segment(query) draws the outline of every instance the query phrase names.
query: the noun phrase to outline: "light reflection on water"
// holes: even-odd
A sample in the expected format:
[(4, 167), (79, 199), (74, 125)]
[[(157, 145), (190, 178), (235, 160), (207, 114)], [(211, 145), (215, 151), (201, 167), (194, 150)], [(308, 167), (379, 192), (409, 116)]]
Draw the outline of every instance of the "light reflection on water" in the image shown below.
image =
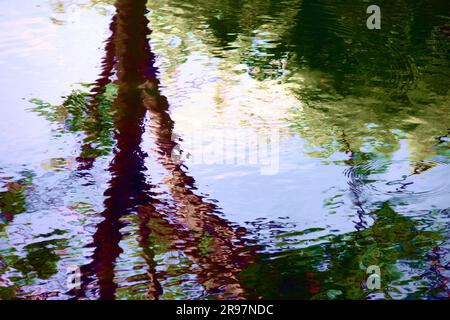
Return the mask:
[[(380, 3), (387, 13), (382, 32), (374, 35), (363, 29), (365, 9), (350, 2), (298, 1), (242, 1), (239, 5), (226, 1), (154, 1), (147, 3), (148, 30), (143, 1), (136, 1), (132, 10), (127, 0), (117, 1), (118, 15), (112, 1), (34, 1), (25, 10), (8, 0), (2, 21), (0, 64), (11, 77), (2, 79), (1, 111), (0, 206), (0, 297), (117, 299), (244, 298), (440, 298), (448, 296), (449, 209), (448, 131), (450, 127), (448, 96), (448, 42), (442, 29), (449, 14), (439, 0), (432, 5)], [(276, 149), (277, 170), (269, 175), (261, 174), (261, 163), (235, 163), (231, 151), (224, 151), (216, 162), (199, 161), (206, 149), (217, 150), (231, 131), (242, 141), (260, 138)], [(381, 292), (371, 292), (364, 288), (365, 268), (372, 264), (381, 265), (383, 284)], [(71, 265), (83, 266), (83, 287), (79, 292), (65, 289), (66, 268)], [(178, 166), (169, 155), (177, 146), (185, 153), (184, 166)], [(417, 21), (406, 27), (412, 14)], [(178, 146), (170, 139), (176, 133)]]

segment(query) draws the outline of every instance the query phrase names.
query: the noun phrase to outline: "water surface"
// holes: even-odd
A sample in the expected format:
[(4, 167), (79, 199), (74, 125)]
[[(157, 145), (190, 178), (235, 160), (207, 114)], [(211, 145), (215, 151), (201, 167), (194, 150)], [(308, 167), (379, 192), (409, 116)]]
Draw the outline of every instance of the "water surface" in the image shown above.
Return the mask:
[[(0, 299), (442, 299), (450, 297), (450, 226), (449, 149), (450, 113), (449, 11), (447, 1), (377, 1), (382, 11), (382, 30), (366, 29), (366, 2), (344, 1), (273, 1), (267, 0), (223, 1), (135, 0), (99, 1), (76, 0), (58, 1), (29, 0), (26, 4), (3, 0), (0, 24), (1, 109), (0, 173)], [(367, 267), (374, 265), (381, 267), (381, 289), (367, 288)], [(80, 266), (81, 288), (67, 289), (67, 269)]]

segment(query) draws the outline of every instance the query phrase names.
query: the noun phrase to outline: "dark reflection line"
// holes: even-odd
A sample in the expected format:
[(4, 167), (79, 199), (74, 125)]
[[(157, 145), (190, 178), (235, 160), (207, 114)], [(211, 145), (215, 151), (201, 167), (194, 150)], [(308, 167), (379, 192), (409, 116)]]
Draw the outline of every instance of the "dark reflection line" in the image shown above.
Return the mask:
[[(355, 228), (358, 232), (367, 228), (367, 222), (365, 219), (366, 212), (363, 208), (363, 202), (360, 198), (359, 191), (357, 190), (358, 186), (354, 183), (350, 181), (350, 188), (353, 198), (353, 202), (357, 209), (357, 214), (359, 221), (353, 221), (355, 224)], [(345, 132), (342, 132), (342, 141), (346, 149), (345, 151), (349, 158), (347, 161), (350, 165), (348, 171), (351, 172), (355, 169), (355, 154), (346, 136)]]
[(157, 219), (156, 213), (152, 205), (146, 205), (146, 210), (140, 209), (138, 214), (139, 224), (138, 235), (139, 233), (139, 245), (142, 249), (144, 259), (147, 265), (147, 270), (146, 274), (148, 278), (149, 286), (146, 296), (147, 299), (155, 300), (161, 295), (163, 291), (161, 285), (158, 280), (156, 273), (155, 252), (149, 239), (153, 231), (149, 226), (150, 220)]
[(146, 110), (140, 97), (140, 86), (144, 81), (150, 61), (146, 51), (145, 43), (148, 32), (145, 16), (145, 1), (118, 0), (115, 4), (117, 10), (113, 22), (111, 41), (113, 44), (107, 48), (113, 50), (116, 58), (117, 80), (118, 90), (116, 99), (113, 104), (115, 111), (114, 123), (116, 144), (113, 152), (114, 156), (109, 168), (111, 175), (108, 188), (105, 192), (106, 199), (104, 203), (105, 210), (101, 214), (104, 219), (98, 226), (91, 245), (94, 249), (91, 263), (82, 267), (84, 291), (95, 273), (97, 279), (100, 299), (114, 299), (117, 285), (114, 281), (114, 265), (117, 258), (122, 251), (119, 245), (122, 238), (120, 230), (124, 225), (120, 218), (131, 213), (136, 213), (139, 205), (148, 204), (150, 199), (146, 191), (150, 187), (146, 184), (144, 173), (145, 169), (144, 162), (145, 155), (140, 148), (141, 138), (144, 131), (143, 122)]
[[(179, 206), (175, 214), (177, 219), (188, 232), (185, 243), (191, 243), (190, 247), (184, 248), (184, 252), (200, 267), (197, 274), (199, 280), (204, 286), (208, 294), (214, 294), (221, 298), (240, 298), (244, 292), (239, 283), (237, 276), (244, 266), (248, 265), (252, 259), (255, 248), (247, 248), (242, 238), (245, 233), (244, 229), (240, 228), (236, 231), (224, 220), (216, 214), (218, 209), (215, 204), (206, 202), (202, 197), (195, 194), (195, 180), (184, 171), (182, 165), (172, 156), (177, 144), (172, 140), (174, 123), (168, 112), (168, 104), (166, 98), (158, 93), (158, 81), (156, 78), (146, 83), (146, 89), (143, 93), (145, 105), (149, 111), (151, 120), (150, 131), (158, 147), (158, 160), (170, 174), (165, 181), (173, 198)], [(209, 253), (205, 254), (200, 251), (200, 244), (204, 239), (208, 239)]]
[[(105, 92), (106, 86), (112, 82), (111, 78), (114, 73), (114, 68), (116, 60), (115, 49), (115, 41), (114, 41), (116, 25), (116, 16), (114, 15), (110, 24), (110, 28), (111, 35), (105, 42), (105, 55), (102, 59), (102, 71), (99, 78), (95, 82), (90, 92), (91, 93), (92, 101), (88, 104), (86, 109), (87, 115), (94, 127), (89, 128), (91, 132), (87, 134), (96, 136), (96, 132), (92, 132), (93, 131), (102, 129), (94, 125), (99, 122), (101, 116), (98, 108), (101, 102), (99, 96)], [(92, 148), (91, 143), (87, 142), (81, 146), (81, 150), (82, 154), (76, 159), (79, 164), (77, 170), (80, 176), (84, 175), (81, 171), (87, 171), (93, 168), (95, 157), (89, 157), (83, 156), (83, 152), (85, 152)]]
[[(176, 228), (177, 238), (183, 239), (184, 248), (179, 248), (198, 266), (197, 275), (199, 281), (205, 287), (207, 294), (213, 294), (220, 298), (240, 298), (244, 292), (240, 285), (237, 277), (239, 272), (252, 261), (255, 248), (247, 248), (243, 236), (245, 232), (244, 228), (233, 229), (228, 222), (219, 217), (216, 213), (218, 209), (216, 205), (205, 201), (202, 197), (195, 194), (195, 180), (184, 171), (182, 164), (178, 162), (176, 158), (172, 156), (177, 145), (173, 138), (174, 121), (170, 118), (168, 101), (159, 91), (159, 81), (155, 72), (149, 74), (143, 87), (142, 98), (145, 106), (148, 110), (150, 115), (150, 132), (153, 137), (158, 149), (158, 160), (169, 173), (165, 181), (173, 198), (178, 206), (174, 216), (181, 225)], [(205, 253), (200, 251), (200, 242), (207, 240), (209, 252)]]
[(449, 249), (442, 246), (437, 246), (433, 247), (427, 255), (427, 259), (430, 265), (429, 271), (435, 275), (436, 279), (430, 286), (430, 290), (436, 289), (440, 290), (445, 293), (446, 297), (450, 298), (450, 290), (449, 286), (450, 282), (450, 278), (445, 273), (450, 270), (450, 263), (447, 262), (444, 266), (445, 256), (449, 254)]
[[(111, 176), (109, 187), (105, 192), (104, 210), (101, 215), (104, 219), (97, 227), (91, 246), (95, 249), (90, 263), (82, 267), (82, 289), (75, 294), (79, 298), (86, 296), (86, 291), (98, 287), (98, 295), (100, 299), (114, 299), (117, 285), (114, 281), (114, 268), (116, 260), (122, 251), (119, 245), (122, 238), (120, 230), (125, 224), (119, 220), (126, 215), (137, 214), (139, 223), (138, 234), (138, 241), (148, 268), (147, 273), (149, 284), (147, 298), (156, 299), (163, 293), (155, 272), (154, 252), (148, 236), (155, 231), (149, 225), (149, 221), (168, 227), (172, 230), (173, 245), (176, 250), (182, 250), (198, 267), (195, 271), (199, 281), (204, 287), (207, 294), (213, 294), (220, 298), (242, 298), (243, 290), (239, 285), (238, 274), (252, 259), (252, 252), (246, 248), (243, 236), (246, 231), (242, 228), (235, 230), (224, 220), (216, 215), (217, 207), (213, 204), (205, 202), (202, 197), (193, 193), (195, 180), (184, 172), (180, 164), (173, 160), (171, 155), (177, 145), (172, 138), (174, 123), (169, 114), (167, 99), (159, 93), (157, 75), (157, 70), (154, 66), (154, 56), (150, 48), (147, 37), (150, 33), (146, 16), (146, 0), (117, 0), (115, 4), (116, 12), (111, 27), (112, 34), (106, 46), (107, 51), (103, 72), (96, 91), (101, 92), (102, 85), (106, 85), (113, 69), (111, 61), (114, 61), (117, 77), (118, 93), (113, 105), (115, 110), (114, 127), (114, 136), (116, 143), (109, 169)], [(143, 121), (147, 109), (150, 115), (151, 131), (159, 151), (158, 160), (169, 173), (166, 183), (173, 198), (178, 205), (175, 215), (177, 222), (169, 222), (169, 214), (155, 209), (155, 205), (158, 201), (150, 196), (151, 186), (145, 182), (145, 155), (140, 146), (144, 130)], [(208, 252), (202, 252), (201, 244), (206, 242)]]

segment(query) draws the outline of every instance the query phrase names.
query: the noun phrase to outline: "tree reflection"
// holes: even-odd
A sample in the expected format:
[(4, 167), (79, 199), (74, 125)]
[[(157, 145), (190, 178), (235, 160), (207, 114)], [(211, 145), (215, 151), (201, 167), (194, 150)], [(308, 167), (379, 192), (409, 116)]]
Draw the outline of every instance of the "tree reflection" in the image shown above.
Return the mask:
[[(198, 0), (191, 5), (197, 8), (196, 15), (190, 14), (191, 6), (177, 0), (153, 2), (149, 4), (160, 32), (166, 39), (155, 36), (157, 48), (165, 56), (180, 63), (191, 53), (190, 46), (203, 49), (213, 57), (220, 57), (225, 72), (221, 78), (232, 77), (230, 70), (243, 64), (249, 76), (259, 81), (279, 80), (275, 85), (288, 85), (300, 103), (288, 117), (293, 133), (298, 134), (310, 144), (310, 155), (326, 158), (331, 154), (345, 150), (341, 137), (344, 133), (355, 152), (370, 149), (371, 153), (389, 155), (400, 148), (400, 140), (406, 139), (412, 161), (420, 161), (441, 153), (436, 150), (437, 138), (446, 134), (450, 126), (448, 99), (449, 68), (448, 47), (444, 26), (446, 21), (441, 12), (449, 12), (445, 0), (396, 2), (382, 1), (377, 4), (383, 8), (383, 28), (375, 33), (367, 30), (365, 23), (367, 3), (356, 4), (352, 1), (316, 1), (308, 0), (300, 2), (242, 1), (238, 4), (228, 1), (214, 2)], [(167, 45), (167, 37), (177, 39), (177, 45)], [(173, 15), (168, 8), (177, 8), (179, 14)], [(170, 75), (175, 67), (173, 63), (166, 72)], [(183, 30), (191, 31), (187, 36)]]
[[(149, 221), (157, 215), (153, 200), (149, 194), (151, 187), (145, 181), (144, 153), (140, 147), (144, 116), (147, 110), (150, 112), (150, 120), (154, 135), (161, 154), (160, 160), (169, 173), (168, 184), (174, 199), (181, 206), (174, 216), (179, 221), (175, 225), (169, 224), (162, 219), (158, 222), (171, 227), (177, 239), (183, 239), (181, 250), (200, 267), (198, 277), (208, 293), (213, 293), (220, 297), (238, 297), (242, 292), (235, 276), (249, 260), (249, 255), (242, 251), (245, 247), (240, 239), (242, 232), (238, 233), (231, 228), (228, 223), (214, 214), (215, 206), (205, 202), (201, 197), (194, 194), (194, 179), (186, 175), (179, 164), (173, 162), (170, 157), (175, 144), (172, 140), (173, 123), (168, 113), (168, 105), (165, 98), (159, 94), (153, 55), (150, 50), (147, 37), (149, 30), (147, 26), (145, 1), (118, 0), (115, 5), (117, 10), (114, 19), (110, 41), (115, 44), (107, 46), (107, 50), (112, 50), (115, 60), (117, 95), (112, 105), (114, 112), (114, 138), (116, 142), (110, 167), (111, 179), (105, 194), (107, 198), (104, 203), (105, 209), (102, 213), (104, 220), (97, 226), (92, 245), (94, 252), (91, 263), (83, 267), (83, 289), (76, 294), (80, 297), (86, 295), (86, 290), (99, 290), (99, 299), (114, 299), (117, 285), (114, 281), (114, 269), (115, 261), (122, 251), (119, 245), (122, 238), (120, 230), (124, 225), (120, 219), (126, 215), (137, 214), (139, 218), (139, 243), (143, 249), (144, 257), (148, 265), (149, 289), (147, 298), (157, 298), (162, 292), (155, 273), (154, 253), (150, 247), (149, 236), (152, 232)], [(208, 236), (210, 240), (207, 245), (212, 249), (212, 253), (204, 254), (201, 250), (201, 244)]]
[[(330, 235), (316, 237), (312, 240), (295, 240), (301, 232), (279, 235), (277, 239), (292, 248), (277, 254), (260, 256), (259, 261), (241, 273), (241, 280), (248, 291), (249, 297), (263, 297), (269, 299), (365, 299), (376, 293), (379, 298), (407, 298), (422, 299), (449, 291), (445, 286), (436, 287), (434, 281), (444, 281), (440, 275), (428, 272), (424, 274), (424, 270), (431, 269), (433, 265), (422, 258), (430, 251), (434, 252), (445, 239), (439, 231), (426, 231), (414, 220), (396, 213), (388, 203), (384, 203), (381, 209), (371, 212), (369, 215), (375, 222), (367, 229), (338, 236)], [(381, 269), (381, 290), (369, 290), (366, 286), (367, 275), (366, 270), (370, 265), (378, 265)], [(410, 286), (416, 288), (405, 291), (401, 290)], [(408, 273), (403, 272), (406, 268), (410, 269)], [(318, 244), (307, 245), (311, 241)], [(269, 282), (264, 280), (273, 279)]]
[[(0, 300), (20, 298), (33, 299), (44, 299), (51, 296), (57, 296), (59, 292), (49, 292), (42, 294), (31, 294), (25, 288), (38, 280), (48, 280), (58, 272), (58, 264), (60, 257), (55, 251), (67, 248), (67, 241), (62, 238), (38, 241), (24, 245), (20, 252), (16, 247), (6, 248), (0, 248)], [(32, 183), (34, 174), (32, 172), (24, 171), (20, 179), (16, 179), (0, 177), (1, 187), (3, 189), (0, 193), (0, 238), (5, 238), (3, 233), (8, 234), (6, 229), (13, 221), (17, 216), (26, 212), (28, 207), (28, 203), (27, 196), (33, 187)], [(41, 234), (35, 238), (41, 237), (46, 238), (52, 236), (52, 234)], [(55, 234), (61, 230), (52, 232)]]
[[(84, 267), (83, 291), (76, 293), (80, 298), (90, 290), (104, 300), (115, 298), (117, 285), (114, 281), (116, 261), (121, 252), (123, 216), (137, 214), (139, 224), (138, 239), (147, 267), (148, 298), (158, 299), (163, 291), (155, 259), (157, 255), (153, 241), (168, 241), (167, 250), (180, 250), (197, 266), (196, 275), (208, 295), (220, 298), (256, 297), (277, 298), (364, 299), (372, 293), (365, 288), (366, 268), (373, 264), (380, 265), (382, 272), (382, 293), (385, 298), (402, 296), (401, 289), (412, 283), (418, 290), (404, 294), (409, 298), (422, 298), (433, 294), (429, 290), (445, 291), (441, 250), (445, 250), (441, 231), (424, 231), (418, 220), (406, 217), (395, 211), (396, 202), (385, 202), (372, 212), (365, 212), (356, 193), (353, 200), (358, 210), (357, 232), (313, 239), (321, 244), (308, 245), (295, 240), (296, 234), (280, 236), (284, 243), (301, 249), (283, 250), (281, 254), (263, 256), (255, 263), (244, 242), (245, 230), (234, 228), (217, 214), (218, 208), (195, 193), (195, 181), (172, 156), (177, 143), (172, 139), (174, 123), (169, 113), (167, 100), (159, 91), (153, 54), (149, 48), (145, 1), (118, 0), (105, 51), (102, 74), (89, 93), (76, 92), (57, 108), (36, 100), (37, 111), (51, 120), (59, 120), (65, 131), (86, 133), (79, 161), (81, 170), (88, 170), (96, 157), (109, 154), (114, 145), (113, 158), (109, 170), (111, 174), (103, 218), (94, 236), (92, 262)], [(448, 96), (448, 42), (442, 28), (442, 12), (448, 12), (445, 1), (426, 1), (380, 2), (387, 18), (380, 33), (369, 33), (362, 18), (366, 4), (354, 5), (354, 1), (300, 1), (293, 3), (270, 1), (206, 1), (185, 2), (174, 0), (152, 2), (153, 16), (160, 14), (162, 19), (173, 19), (171, 33), (182, 43), (175, 48), (165, 44), (160, 46), (167, 57), (186, 60), (191, 34), (207, 45), (205, 50), (211, 57), (223, 59), (224, 79), (236, 65), (244, 64), (251, 80), (283, 85), (289, 83), (291, 91), (300, 103), (288, 119), (292, 132), (299, 135), (311, 148), (309, 155), (326, 159), (336, 152), (350, 155), (341, 163), (355, 171), (362, 164), (382, 158), (389, 158), (399, 149), (401, 140), (407, 140), (411, 160), (415, 163), (437, 155), (448, 156), (448, 131), (450, 127)], [(145, 179), (144, 153), (140, 146), (146, 111), (150, 116), (149, 131), (157, 145), (157, 159), (168, 173), (165, 182), (177, 206), (172, 212), (150, 194), (152, 187)], [(435, 267), (423, 280), (419, 272), (430, 267), (423, 257), (427, 255)], [(432, 167), (418, 166), (412, 172), (418, 174)], [(166, 4), (182, 13), (167, 14)], [(402, 268), (414, 269), (415, 274), (409, 278)], [(118, 80), (111, 80), (114, 73)]]

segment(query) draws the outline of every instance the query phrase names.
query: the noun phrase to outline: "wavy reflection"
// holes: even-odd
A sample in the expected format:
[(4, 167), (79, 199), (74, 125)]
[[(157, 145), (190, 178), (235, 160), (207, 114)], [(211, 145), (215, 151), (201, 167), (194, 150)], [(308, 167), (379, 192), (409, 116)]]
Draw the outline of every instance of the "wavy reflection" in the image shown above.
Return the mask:
[[(145, 1), (118, 0), (115, 4), (117, 10), (111, 26), (112, 34), (106, 46), (108, 61), (115, 61), (117, 93), (113, 106), (115, 111), (114, 120), (114, 137), (116, 144), (109, 170), (111, 177), (104, 204), (105, 209), (101, 214), (104, 219), (98, 226), (91, 245), (95, 250), (90, 264), (83, 266), (83, 289), (77, 293), (78, 298), (86, 297), (88, 291), (102, 299), (114, 299), (117, 285), (114, 281), (114, 268), (116, 260), (122, 251), (119, 244), (122, 238), (120, 230), (124, 225), (120, 218), (130, 214), (137, 214), (139, 221), (139, 244), (148, 267), (147, 272), (149, 287), (147, 298), (157, 299), (162, 292), (155, 269), (154, 255), (149, 238), (153, 231), (148, 222), (151, 221), (171, 227), (174, 237), (178, 239), (177, 249), (182, 251), (199, 267), (197, 273), (198, 280), (204, 287), (208, 294), (213, 294), (220, 298), (238, 298), (243, 292), (236, 275), (251, 261), (251, 254), (246, 250), (243, 239), (244, 229), (235, 230), (224, 220), (215, 214), (217, 209), (215, 205), (207, 202), (193, 192), (195, 180), (184, 172), (180, 164), (176, 163), (171, 156), (176, 144), (172, 140), (172, 132), (174, 124), (168, 112), (168, 104), (166, 98), (159, 93), (153, 55), (148, 44), (147, 36), (150, 32), (147, 26)], [(144, 153), (140, 146), (144, 130), (143, 121), (147, 109), (150, 115), (151, 132), (159, 149), (159, 161), (169, 173), (166, 182), (172, 196), (178, 205), (175, 215), (177, 223), (169, 223), (165, 220), (173, 217), (163, 217), (168, 213), (157, 212), (154, 205), (158, 200), (152, 199), (149, 194), (151, 187), (145, 181)], [(95, 90), (102, 93), (101, 87), (109, 83), (107, 79), (111, 72), (112, 68), (110, 63), (104, 63), (103, 78), (97, 82), (98, 86)], [(206, 255), (201, 250), (201, 243), (207, 239), (209, 251)]]
[[(114, 282), (114, 262), (122, 251), (119, 245), (122, 235), (120, 230), (124, 225), (119, 219), (125, 215), (136, 213), (137, 206), (150, 202), (146, 192), (147, 186), (144, 173), (145, 168), (143, 160), (145, 156), (140, 147), (141, 137), (144, 130), (143, 121), (146, 110), (139, 96), (139, 85), (144, 82), (145, 74), (145, 69), (149, 64), (146, 52), (142, 42), (148, 32), (141, 26), (146, 25), (142, 18), (145, 11), (145, 1), (116, 1), (117, 12), (113, 21), (111, 43), (106, 49), (113, 50), (116, 59), (117, 97), (113, 104), (115, 112), (114, 123), (114, 136), (116, 143), (114, 150), (114, 155), (109, 168), (111, 175), (108, 188), (104, 193), (107, 198), (104, 203), (105, 210), (101, 214), (104, 219), (98, 226), (93, 238), (92, 246), (95, 248), (91, 263), (83, 268), (83, 272), (88, 275), (96, 274), (100, 299), (113, 299), (117, 285)], [(111, 71), (105, 70), (106, 75)]]
[[(150, 133), (154, 137), (158, 150), (158, 160), (169, 173), (165, 181), (173, 198), (178, 206), (175, 214), (177, 219), (187, 231), (185, 242), (191, 244), (183, 249), (186, 253), (200, 269), (197, 275), (209, 294), (215, 294), (222, 298), (226, 296), (232, 298), (238, 298), (243, 292), (237, 277), (238, 273), (251, 261), (251, 253), (245, 249), (245, 244), (241, 238), (245, 231), (242, 227), (237, 232), (225, 221), (214, 213), (218, 210), (216, 205), (205, 201), (202, 197), (195, 194), (194, 178), (186, 174), (182, 166), (173, 155), (177, 145), (173, 140), (173, 131), (174, 123), (168, 112), (168, 104), (166, 98), (158, 93), (158, 81), (156, 77), (146, 82), (143, 93), (143, 100), (150, 113)], [(205, 255), (200, 253), (200, 242), (208, 238), (209, 253)]]
[[(93, 299), (233, 299), (237, 298), (302, 299), (437, 299), (449, 297), (449, 214), (448, 193), (450, 112), (448, 101), (448, 5), (446, 0), (392, 2), (380, 0), (384, 17), (382, 30), (369, 33), (364, 24), (365, 3), (356, 4), (351, 0), (253, 0), (231, 1), (191, 0), (90, 0), (82, 4), (56, 0), (51, 15), (56, 36), (55, 43), (66, 55), (61, 68), (98, 45), (86, 42), (86, 47), (70, 48), (70, 43), (90, 38), (88, 29), (103, 29), (97, 10), (113, 15), (104, 47), (100, 73), (92, 84), (80, 84), (86, 89), (74, 90), (57, 106), (33, 98), (35, 112), (49, 120), (53, 146), (44, 140), (30, 147), (30, 156), (45, 154), (37, 163), (21, 155), (21, 149), (13, 150), (20, 160), (5, 152), (7, 178), (0, 186), (0, 298), (52, 299), (56, 298)], [(227, 163), (195, 163), (205, 150), (221, 148), (216, 129), (229, 129), (238, 133), (240, 143), (251, 139), (253, 130), (259, 138), (277, 127), (280, 131), (280, 171), (272, 177), (264, 177), (246, 166), (232, 167)], [(31, 69), (43, 81), (33, 85), (33, 92), (46, 97), (46, 80), (76, 82), (72, 71), (63, 77), (60, 68), (48, 68), (45, 63), (57, 56), (32, 47), (33, 59), (43, 63), (41, 67), (25, 62), (20, 66), (10, 57), (10, 73), (23, 80)], [(82, 265), (82, 289), (65, 293), (66, 264)], [(377, 264), (382, 270), (382, 288), (378, 291), (367, 290), (366, 267)], [(204, 182), (230, 215), (248, 230), (226, 220), (216, 202), (195, 188)], [(20, 30), (34, 33), (47, 17), (17, 22)], [(32, 182), (17, 177), (19, 161), (36, 173)], [(190, 144), (206, 123), (212, 143)], [(9, 104), (18, 102), (26, 87), (17, 86), (5, 95)], [(30, 45), (14, 44), (23, 37), (12, 34), (8, 50), (30, 52)], [(189, 151), (189, 170), (177, 157), (178, 150)], [(71, 25), (72, 16), (59, 15), (72, 9), (85, 18)], [(89, 78), (88, 62), (73, 68)], [(59, 89), (55, 85), (45, 99), (59, 98)], [(8, 24), (21, 17), (35, 16), (27, 10), (25, 14), (13, 14)], [(23, 135), (19, 131), (12, 131), (12, 142)], [(174, 132), (180, 132), (185, 141), (178, 141)]]

